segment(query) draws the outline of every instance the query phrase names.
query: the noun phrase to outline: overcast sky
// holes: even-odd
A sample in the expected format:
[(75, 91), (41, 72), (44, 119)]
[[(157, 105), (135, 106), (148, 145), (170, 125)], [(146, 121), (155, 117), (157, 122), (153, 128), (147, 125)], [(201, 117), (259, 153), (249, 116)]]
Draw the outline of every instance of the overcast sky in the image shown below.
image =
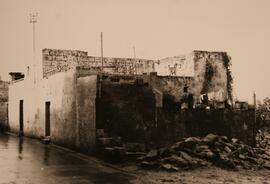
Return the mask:
[(254, 90), (259, 98), (270, 96), (270, 65), (269, 61), (270, 47), (270, 0), (132, 0), (23, 0), (0, 0), (0, 74), (4, 80), (9, 80), (8, 71), (24, 71), (26, 67), (32, 60), (32, 26), (29, 22), (29, 13), (38, 11), (38, 22), (36, 26), (36, 35), (37, 55), (41, 58), (41, 48), (72, 49), (87, 51), (89, 55), (100, 55), (100, 34), (102, 30), (104, 37), (104, 55), (118, 57), (133, 57), (133, 46), (135, 46), (137, 57), (155, 59), (189, 53), (193, 50), (226, 51), (232, 58), (232, 68), (234, 80), (234, 95), (240, 100), (251, 100)]

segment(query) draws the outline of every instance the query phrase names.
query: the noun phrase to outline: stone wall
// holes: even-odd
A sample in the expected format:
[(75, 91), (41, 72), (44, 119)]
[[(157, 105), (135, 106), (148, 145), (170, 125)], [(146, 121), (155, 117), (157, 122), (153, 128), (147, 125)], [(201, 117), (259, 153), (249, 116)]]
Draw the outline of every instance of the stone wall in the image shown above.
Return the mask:
[[(221, 102), (228, 100), (232, 95), (231, 85), (232, 79), (229, 69), (229, 58), (225, 52), (194, 51), (190, 54), (165, 58), (160, 60), (152, 60), (123, 58), (112, 58), (104, 57), (103, 70), (104, 74), (123, 75), (141, 75), (145, 74), (149, 75), (155, 71), (158, 77), (152, 84), (158, 90), (173, 96), (178, 102), (190, 94), (192, 94), (195, 104), (201, 102), (201, 96), (207, 94), (209, 99), (209, 100)], [(101, 57), (96, 57), (88, 56), (86, 52), (79, 51), (59, 50), (43, 49), (43, 76), (48, 77), (58, 72), (66, 71), (72, 68), (78, 67), (85, 72), (88, 70), (96, 74), (101, 73)]]
[(210, 133), (226, 136), (230, 138), (236, 138), (250, 145), (254, 145), (254, 140), (256, 132), (256, 126), (254, 123), (254, 109), (236, 110), (227, 108), (217, 109), (209, 109), (211, 110), (197, 108), (190, 110), (184, 109), (179, 112), (171, 110), (165, 109), (159, 109), (157, 128), (152, 131), (153, 133), (152, 137), (155, 138), (155, 142), (160, 142), (160, 144), (165, 144), (169, 142), (174, 142), (184, 137), (195, 136), (203, 137)]
[[(66, 71), (77, 66), (83, 68), (90, 69), (94, 68), (96, 72), (101, 72), (101, 65), (102, 67), (101, 57), (87, 56), (87, 52), (72, 50), (63, 50), (43, 49), (43, 77), (48, 77), (54, 74), (59, 72)], [(148, 73), (154, 71), (154, 60), (139, 59), (129, 58), (119, 58), (103, 57), (103, 73), (114, 74), (127, 75), (134, 74), (142, 75), (144, 73)]]
[(226, 53), (207, 52), (195, 51), (194, 50), (192, 58), (194, 59), (194, 76), (192, 77), (188, 76), (186, 77), (164, 76), (152, 75), (150, 84), (155, 88), (164, 93), (172, 96), (176, 102), (183, 102), (188, 96), (190, 94), (193, 96), (194, 104), (200, 103), (201, 101), (202, 95), (207, 94), (210, 101), (223, 102), (228, 100), (228, 79), (227, 69), (224, 64), (224, 59), (223, 57), (227, 56)]
[[(111, 136), (121, 136), (125, 141), (146, 143), (147, 141), (156, 143), (165, 144), (171, 143), (184, 137), (193, 136), (205, 136), (210, 133), (213, 133), (237, 138), (252, 146), (254, 135), (254, 109), (236, 110), (227, 107), (223, 108), (209, 109), (197, 107), (193, 109), (181, 109), (181, 103), (177, 102), (174, 97), (167, 92), (162, 92), (157, 90), (156, 80), (164, 82), (163, 87), (170, 78), (152, 75), (141, 76), (105, 75), (103, 78), (101, 92), (101, 99), (97, 98), (97, 129), (104, 129)], [(172, 78), (179, 81), (176, 82), (182, 83), (187, 82), (183, 80), (192, 80), (192, 78), (182, 79), (184, 78)], [(161, 90), (162, 82), (159, 86)], [(161, 98), (159, 92), (161, 92)]]
[(47, 77), (52, 75), (56, 73), (66, 71), (72, 68), (75, 68), (80, 61), (80, 63), (87, 62), (89, 59), (86, 52), (74, 50), (64, 50), (48, 49), (44, 49), (42, 50), (43, 58), (42, 62), (43, 64), (43, 77)]
[(8, 100), (8, 82), (4, 81), (1, 81), (0, 79), (0, 102), (7, 102)]

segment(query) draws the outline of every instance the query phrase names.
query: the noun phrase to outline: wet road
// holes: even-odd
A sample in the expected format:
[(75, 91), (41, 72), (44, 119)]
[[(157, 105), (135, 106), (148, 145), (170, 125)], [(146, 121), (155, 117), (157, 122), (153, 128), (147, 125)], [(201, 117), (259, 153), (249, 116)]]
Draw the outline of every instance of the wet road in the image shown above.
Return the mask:
[(3, 134), (0, 134), (0, 184), (74, 184), (115, 184), (129, 184), (134, 178), (118, 170), (106, 166), (95, 160), (72, 151), (67, 150), (50, 145), (45, 145), (37, 140), (26, 138), (21, 139), (15, 136)]

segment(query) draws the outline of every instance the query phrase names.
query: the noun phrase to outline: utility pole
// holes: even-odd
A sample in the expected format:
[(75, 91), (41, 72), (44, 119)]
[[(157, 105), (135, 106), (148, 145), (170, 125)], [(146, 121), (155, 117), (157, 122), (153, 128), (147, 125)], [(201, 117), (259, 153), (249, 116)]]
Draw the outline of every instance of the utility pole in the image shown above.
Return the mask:
[(103, 34), (101, 31), (101, 65), (102, 63), (101, 70), (101, 75), (103, 72)]
[(133, 46), (133, 51), (135, 63), (135, 73), (137, 76), (137, 66), (136, 55), (135, 46)]
[(34, 83), (36, 83), (36, 68), (35, 53), (35, 49), (36, 51), (35, 44), (35, 23), (37, 23), (37, 19), (38, 13), (30, 13), (30, 22), (33, 26), (33, 67), (34, 79)]
[(133, 46), (134, 59), (136, 59), (136, 55), (135, 46)]
[(101, 69), (100, 78), (99, 82), (100, 80), (99, 91), (99, 98), (101, 98), (101, 89), (102, 81), (103, 67), (103, 35), (102, 31), (100, 36), (101, 42)]
[(256, 145), (255, 135), (256, 133), (256, 95), (255, 90), (253, 94), (254, 106), (254, 118), (253, 133), (253, 143), (255, 147)]

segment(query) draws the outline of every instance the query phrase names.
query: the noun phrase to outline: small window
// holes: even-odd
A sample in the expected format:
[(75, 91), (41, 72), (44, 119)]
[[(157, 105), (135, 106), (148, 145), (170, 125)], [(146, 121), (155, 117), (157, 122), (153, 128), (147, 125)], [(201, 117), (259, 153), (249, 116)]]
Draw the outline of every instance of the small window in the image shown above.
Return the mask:
[(188, 86), (185, 86), (183, 90), (185, 94), (186, 93), (188, 92)]

